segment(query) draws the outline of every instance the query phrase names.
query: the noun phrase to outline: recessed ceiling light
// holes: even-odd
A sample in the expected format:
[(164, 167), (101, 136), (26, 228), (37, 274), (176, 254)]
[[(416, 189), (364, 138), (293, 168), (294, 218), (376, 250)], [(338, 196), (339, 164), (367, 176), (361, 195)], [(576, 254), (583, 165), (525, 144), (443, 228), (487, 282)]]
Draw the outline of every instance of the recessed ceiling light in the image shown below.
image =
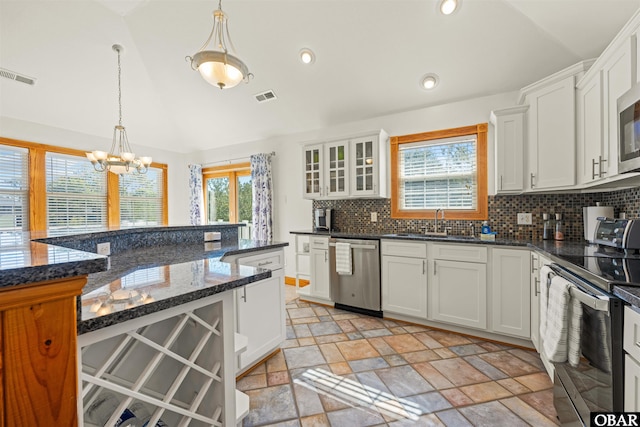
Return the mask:
[(459, 8), (461, 1), (462, 0), (442, 0), (439, 6), (439, 9), (441, 13), (445, 15), (449, 15), (453, 13)]
[(420, 83), (422, 88), (426, 90), (430, 90), (434, 89), (437, 85), (439, 80), (438, 76), (435, 74), (426, 74), (422, 79)]
[(315, 54), (309, 49), (307, 48), (300, 50), (299, 55), (300, 61), (305, 64), (312, 64), (315, 60)]

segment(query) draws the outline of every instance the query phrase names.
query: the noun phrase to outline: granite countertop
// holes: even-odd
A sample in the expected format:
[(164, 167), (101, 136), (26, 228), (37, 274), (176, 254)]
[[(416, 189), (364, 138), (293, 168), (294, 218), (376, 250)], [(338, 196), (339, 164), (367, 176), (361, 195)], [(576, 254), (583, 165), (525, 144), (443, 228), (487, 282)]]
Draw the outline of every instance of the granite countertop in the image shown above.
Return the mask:
[(83, 251), (32, 241), (30, 233), (18, 232), (1, 232), (0, 237), (0, 287), (7, 287), (24, 284), (58, 279), (89, 274), (101, 271), (107, 270), (109, 265), (109, 259), (105, 256)]
[(151, 248), (142, 248), (111, 256), (111, 270), (90, 275), (78, 307), (78, 334), (85, 333), (168, 308), (239, 287), (257, 281), (271, 277), (271, 270), (220, 261), (224, 256), (240, 254), (269, 249), (276, 249), (288, 246), (287, 242), (263, 242), (248, 240), (240, 240), (236, 243), (228, 242), (211, 242), (197, 244), (167, 245)]

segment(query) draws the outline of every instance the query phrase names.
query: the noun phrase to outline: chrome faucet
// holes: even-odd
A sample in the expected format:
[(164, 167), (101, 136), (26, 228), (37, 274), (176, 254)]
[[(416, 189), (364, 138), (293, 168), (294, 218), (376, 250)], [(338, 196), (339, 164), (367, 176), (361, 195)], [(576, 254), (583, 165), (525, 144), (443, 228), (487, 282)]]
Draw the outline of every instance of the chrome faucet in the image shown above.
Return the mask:
[(435, 210), (435, 215), (434, 232), (438, 233), (438, 212), (441, 212), (441, 220), (444, 221), (444, 217), (445, 213), (444, 209), (441, 209), (439, 208)]

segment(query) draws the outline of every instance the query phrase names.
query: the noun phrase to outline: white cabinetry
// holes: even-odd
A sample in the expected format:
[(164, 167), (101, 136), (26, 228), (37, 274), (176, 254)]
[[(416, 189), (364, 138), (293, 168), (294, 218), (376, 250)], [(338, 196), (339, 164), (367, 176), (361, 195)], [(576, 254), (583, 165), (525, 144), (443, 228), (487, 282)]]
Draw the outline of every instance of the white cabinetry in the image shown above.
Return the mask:
[(530, 260), (531, 264), (531, 304), (530, 308), (531, 318), (531, 340), (535, 348), (539, 353), (541, 348), (539, 324), (540, 324), (540, 302), (539, 298), (540, 288), (540, 276), (539, 271), (541, 267), (539, 255), (535, 252), (531, 252)]
[(272, 277), (235, 289), (236, 309), (236, 332), (246, 337), (248, 341), (246, 351), (240, 354), (237, 363), (237, 372), (241, 373), (246, 370), (278, 348), (286, 338), (285, 321), (286, 317), (285, 306), (284, 274), (283, 270), (284, 258), (284, 252), (280, 249), (275, 251), (265, 251), (249, 256), (232, 256), (222, 258), (226, 262), (234, 262), (238, 264), (264, 268), (272, 270)]
[(310, 289), (310, 278), (311, 274), (310, 261), (310, 235), (298, 234), (295, 237), (295, 249), (296, 275), (295, 279), (296, 283), (296, 288), (298, 295), (304, 295), (309, 293)]
[(458, 245), (432, 244), (431, 249), (431, 258), (433, 258), (432, 275), (429, 298), (430, 303), (429, 307), (431, 319), (435, 320), (480, 329), (486, 329), (487, 311), (487, 271), (486, 267), (487, 255), (487, 248), (473, 245)]
[(528, 129), (528, 178), (526, 182), (526, 188), (533, 190), (571, 186), (575, 184), (575, 159), (576, 155), (575, 142), (575, 102), (574, 95), (575, 77), (571, 75), (557, 82), (534, 89), (526, 95), (526, 102), (529, 106), (527, 123)]
[(623, 345), (626, 353), (625, 358), (625, 376), (624, 381), (625, 385), (624, 402), (624, 411), (636, 412), (640, 411), (640, 313), (628, 306), (624, 308), (624, 328)]
[(382, 131), (377, 134), (363, 137), (355, 138), (351, 139), (351, 197), (387, 197), (387, 163), (388, 135)]
[(491, 248), (492, 268), (491, 298), (492, 304), (492, 330), (499, 333), (511, 335), (529, 339), (531, 331), (530, 307), (531, 303), (530, 289), (531, 267), (531, 260), (530, 251), (513, 249)]
[(329, 237), (317, 236), (311, 236), (310, 241), (311, 273), (310, 296), (327, 300), (330, 298), (329, 291), (329, 279), (330, 275), (329, 264)]
[(328, 197), (335, 198), (345, 197), (349, 195), (349, 179), (348, 175), (349, 157), (349, 146), (348, 141), (339, 141), (325, 144), (324, 151), (325, 149), (325, 190), (323, 194)]
[(303, 179), (304, 183), (303, 197), (309, 199), (342, 199), (350, 197), (387, 197), (388, 187), (387, 183), (388, 179), (387, 170), (388, 135), (383, 130), (376, 132), (371, 132), (364, 135), (347, 138), (325, 143), (308, 145), (303, 148)]
[(608, 149), (604, 135), (604, 124), (602, 85), (602, 72), (597, 72), (590, 77), (588, 81), (581, 80), (577, 88), (577, 130), (578, 152), (578, 175), (580, 184), (587, 184), (605, 177), (607, 173), (607, 165), (609, 156)]
[(382, 240), (381, 244), (382, 260), (381, 270), (382, 278), (382, 306), (383, 312), (411, 316), (423, 319), (427, 319), (427, 244), (422, 242), (418, 243), (389, 240)]
[(321, 197), (324, 184), (324, 174), (322, 168), (323, 163), (322, 159), (323, 155), (323, 144), (315, 144), (317, 145), (305, 146), (303, 150), (303, 163), (304, 167), (303, 176), (303, 197), (313, 199)]
[(525, 131), (525, 114), (530, 106), (519, 106), (501, 110), (495, 110), (491, 112), (491, 121), (494, 126), (495, 144), (496, 166), (495, 171), (496, 193), (500, 194), (521, 193), (524, 189), (524, 177), (523, 173), (524, 165)]

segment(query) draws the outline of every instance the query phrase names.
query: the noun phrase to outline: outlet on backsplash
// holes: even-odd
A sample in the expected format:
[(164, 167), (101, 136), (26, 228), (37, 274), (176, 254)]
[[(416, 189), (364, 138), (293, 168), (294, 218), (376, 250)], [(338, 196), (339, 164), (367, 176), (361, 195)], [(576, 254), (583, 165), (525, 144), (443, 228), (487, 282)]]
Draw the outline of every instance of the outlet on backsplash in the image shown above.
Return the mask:
[(517, 225), (532, 225), (532, 214), (530, 213), (518, 213), (517, 216)]

